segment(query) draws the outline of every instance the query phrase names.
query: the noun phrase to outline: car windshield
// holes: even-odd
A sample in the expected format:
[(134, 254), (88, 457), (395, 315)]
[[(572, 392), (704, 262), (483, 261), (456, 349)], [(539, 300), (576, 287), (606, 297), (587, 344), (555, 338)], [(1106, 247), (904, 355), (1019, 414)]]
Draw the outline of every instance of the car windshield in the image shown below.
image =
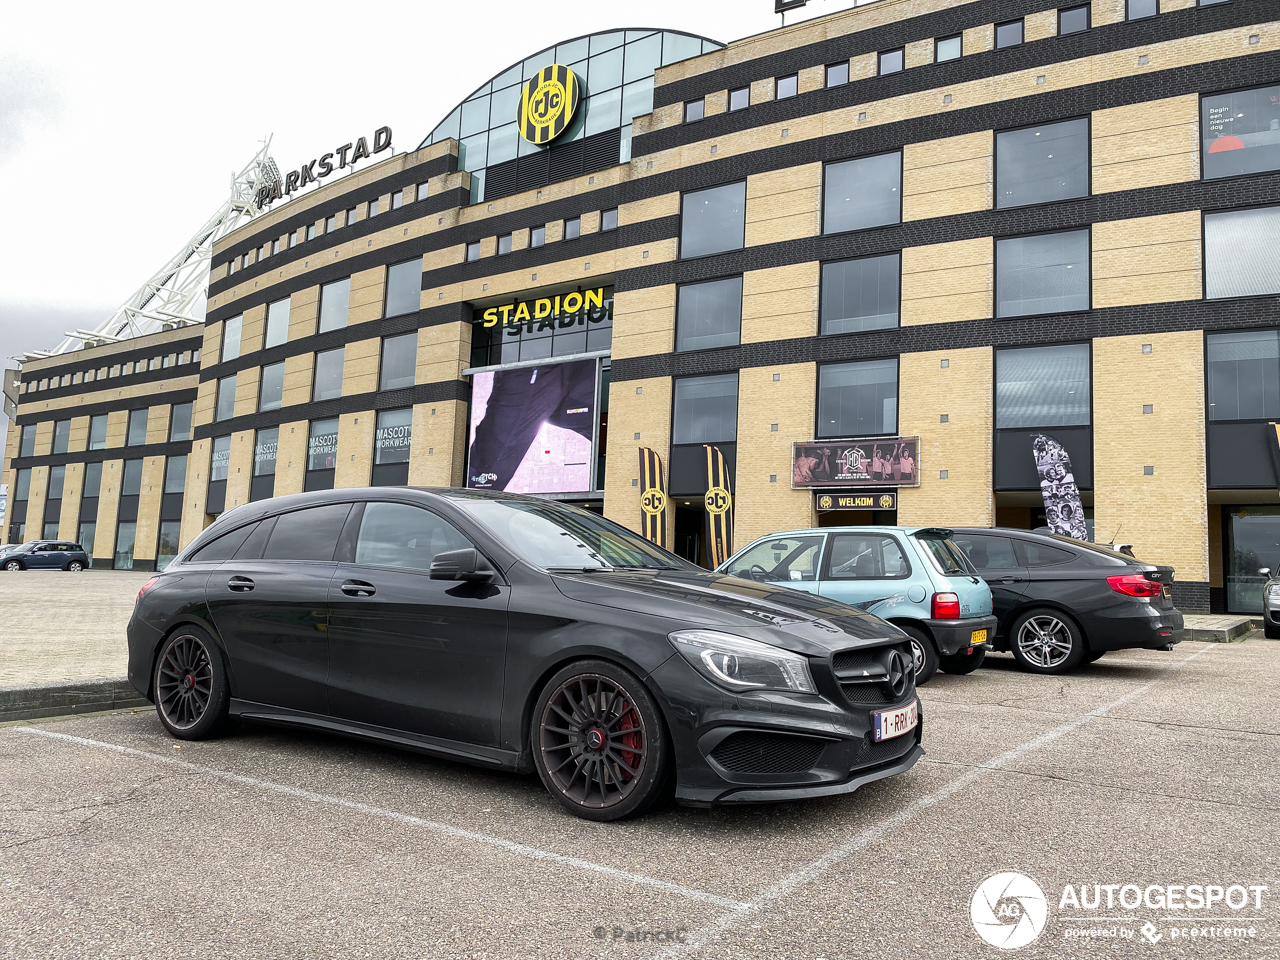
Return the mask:
[(455, 502), (513, 550), (530, 562), (547, 569), (607, 569), (612, 568), (683, 569), (687, 563), (621, 526), (586, 511), (549, 502), (456, 497)]
[(19, 546), (10, 547), (10, 552), (17, 553), (30, 553), (36, 546), (38, 542), (33, 541), (24, 543)]
[(926, 554), (944, 576), (973, 576), (974, 570), (962, 551), (952, 540), (929, 536), (917, 536), (917, 540), (922, 546)]

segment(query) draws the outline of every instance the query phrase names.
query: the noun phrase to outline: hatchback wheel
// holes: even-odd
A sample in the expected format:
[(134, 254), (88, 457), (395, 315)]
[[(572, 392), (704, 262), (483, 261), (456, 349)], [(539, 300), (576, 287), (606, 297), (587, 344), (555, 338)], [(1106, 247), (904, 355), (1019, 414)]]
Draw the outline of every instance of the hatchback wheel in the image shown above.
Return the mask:
[(931, 639), (919, 628), (906, 624), (897, 624), (909, 637), (916, 677), (916, 686), (922, 686), (933, 678), (940, 665), (940, 657)]
[(545, 786), (570, 812), (587, 819), (608, 822), (644, 812), (664, 793), (670, 774), (670, 753), (661, 713), (638, 678), (625, 669), (606, 661), (588, 660), (569, 665), (551, 678), (539, 699), (532, 718), (531, 743), (535, 764)]
[(3, 569), (10, 572), (16, 572), (22, 570), (22, 566), (20, 562), (16, 560), (5, 561)]
[(1068, 617), (1056, 611), (1041, 608), (1029, 611), (1018, 618), (1011, 628), (1011, 651), (1020, 665), (1028, 671), (1044, 674), (1060, 674), (1076, 667), (1084, 657), (1085, 647), (1078, 628)]
[(205, 632), (197, 628), (181, 627), (165, 642), (158, 657), (155, 676), (155, 702), (161, 722), (174, 737), (187, 740), (200, 740), (216, 735), (224, 726), (228, 715), (229, 687), (225, 665), (220, 649)]
[(77, 573), (84, 570), (84, 564), (78, 560), (71, 560), (66, 569), (69, 572)]

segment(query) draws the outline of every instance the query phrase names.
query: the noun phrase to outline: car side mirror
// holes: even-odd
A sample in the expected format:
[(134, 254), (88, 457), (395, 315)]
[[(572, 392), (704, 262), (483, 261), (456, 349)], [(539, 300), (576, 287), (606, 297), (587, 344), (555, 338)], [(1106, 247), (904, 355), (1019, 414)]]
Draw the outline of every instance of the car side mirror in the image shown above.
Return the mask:
[(1258, 569), (1258, 574), (1263, 577), (1270, 578), (1271, 572), (1271, 568), (1263, 567)]
[(457, 550), (439, 553), (434, 557), (429, 570), (429, 576), (431, 580), (470, 581), (485, 582), (493, 579), (494, 572), (475, 548), (465, 548)]

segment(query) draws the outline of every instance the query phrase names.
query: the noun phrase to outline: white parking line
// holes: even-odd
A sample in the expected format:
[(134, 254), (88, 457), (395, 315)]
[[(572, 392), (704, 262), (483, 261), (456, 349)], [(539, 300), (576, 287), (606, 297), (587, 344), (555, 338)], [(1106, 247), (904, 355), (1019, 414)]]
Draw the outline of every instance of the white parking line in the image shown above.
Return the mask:
[(30, 727), (14, 727), (16, 731), (90, 747), (109, 750), (302, 800), (343, 808), (417, 827), (439, 834), (500, 849), (519, 857), (568, 866), (708, 903), (733, 912), (747, 910), (745, 903), (681, 885), (572, 857), (379, 807), (330, 795), (321, 794), (124, 746)]
[(756, 913), (790, 894), (922, 813), (943, 802), (992, 773), (1066, 735), (1134, 699), (1186, 664), (1215, 648), (1207, 646), (1184, 659), (1166, 666), (1161, 675), (1134, 689), (1120, 698), (1077, 717), (978, 766), (929, 794), (916, 800), (899, 812), (863, 830), (817, 859), (796, 870), (745, 903), (746, 911), (722, 916), (706, 926), (690, 933), (686, 940), (660, 951), (656, 957), (671, 957), (685, 954), (730, 930), (742, 919), (744, 913)]

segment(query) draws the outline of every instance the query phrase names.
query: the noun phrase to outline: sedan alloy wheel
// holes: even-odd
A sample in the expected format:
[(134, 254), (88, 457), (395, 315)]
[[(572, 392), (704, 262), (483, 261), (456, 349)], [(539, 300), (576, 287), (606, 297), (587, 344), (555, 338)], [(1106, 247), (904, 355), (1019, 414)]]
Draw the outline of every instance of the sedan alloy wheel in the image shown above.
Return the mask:
[(1061, 618), (1047, 613), (1028, 617), (1019, 628), (1016, 638), (1017, 651), (1029, 666), (1046, 671), (1061, 669), (1068, 663), (1074, 651), (1075, 641), (1071, 630)]
[(226, 723), (230, 697), (227, 673), (221, 651), (204, 631), (194, 627), (185, 627), (175, 632), (163, 645), (156, 663), (154, 681), (155, 700), (159, 717), (166, 728), (173, 736), (190, 740), (203, 739), (217, 734)]

